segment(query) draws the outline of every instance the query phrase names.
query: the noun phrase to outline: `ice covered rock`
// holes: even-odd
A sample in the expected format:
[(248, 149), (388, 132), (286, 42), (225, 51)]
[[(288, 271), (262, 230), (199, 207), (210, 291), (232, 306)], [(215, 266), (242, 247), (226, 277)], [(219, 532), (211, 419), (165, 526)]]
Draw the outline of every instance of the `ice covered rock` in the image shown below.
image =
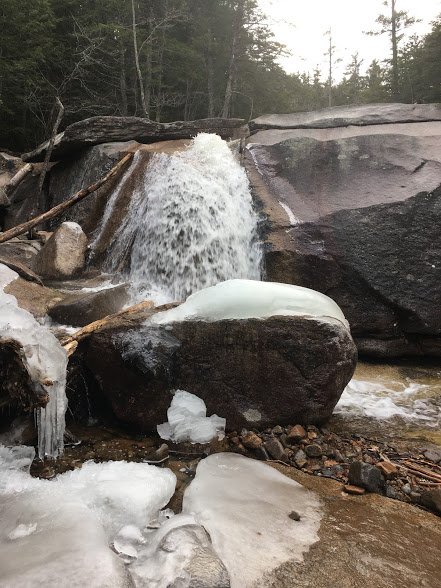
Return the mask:
[(63, 279), (71, 277), (79, 273), (84, 269), (85, 263), (85, 257), (88, 239), (79, 224), (72, 222), (63, 222), (54, 232), (38, 254), (34, 261), (34, 270), (40, 275), (47, 278), (58, 279)]
[[(195, 520), (207, 530), (210, 535), (214, 548), (229, 572), (232, 588), (245, 588), (265, 585), (263, 581), (264, 576), (288, 560), (301, 562), (304, 554), (317, 540), (322, 514), (319, 501), (314, 493), (308, 491), (299, 484), (267, 465), (232, 453), (221, 453), (210, 456), (198, 464), (195, 478), (185, 492), (183, 504), (183, 512), (194, 516)], [(293, 521), (289, 515), (295, 509), (301, 520)]]
[(214, 286), (196, 292), (187, 298), (185, 302), (177, 307), (155, 315), (151, 321), (157, 324), (162, 324), (186, 320), (199, 320), (216, 321), (230, 319), (265, 318), (273, 316), (312, 316), (327, 319), (336, 319), (348, 327), (348, 323), (338, 305), (326, 295), (310, 289), (288, 284), (239, 279), (235, 279), (222, 282)]
[(178, 442), (189, 441), (192, 443), (208, 443), (215, 438), (222, 439), (225, 431), (226, 419), (213, 415), (209, 417), (206, 416), (207, 409), (204, 401), (193, 394), (182, 390), (177, 390), (167, 412), (168, 422), (157, 426), (158, 435), (163, 439)]
[(25, 588), (38, 585), (54, 588), (61, 586), (80, 588), (85, 585), (95, 588), (128, 588), (133, 585), (121, 560), (109, 547), (115, 536), (126, 539), (135, 537), (127, 531), (129, 527), (143, 528), (169, 500), (174, 491), (176, 479), (171, 471), (140, 463), (112, 462), (99, 464), (88, 462), (79, 470), (65, 473), (50, 481), (32, 478), (28, 472), (35, 450), (25, 447), (6, 448), (0, 446), (0, 585), (4, 588)]
[[(0, 344), (11, 343), (18, 346), (21, 360), (34, 386), (45, 391), (48, 397), (48, 401), (45, 407), (38, 409), (37, 420), (39, 435), (39, 456), (49, 455), (55, 457), (63, 451), (64, 417), (67, 405), (67, 401), (65, 393), (67, 356), (63, 348), (53, 334), (46, 328), (38, 323), (30, 313), (17, 306), (17, 301), (13, 296), (6, 294), (0, 288)], [(10, 281), (12, 277), (10, 270), (6, 270), (5, 266), (0, 265), (0, 278), (3, 283)]]
[(329, 418), (345, 387), (351, 378), (356, 364), (356, 350), (348, 329), (340, 320), (311, 316), (292, 315), (257, 318), (218, 320), (213, 321), (189, 319), (158, 324), (147, 324), (141, 319), (120, 320), (92, 335), (84, 348), (85, 364), (96, 376), (103, 393), (117, 418), (143, 431), (152, 431), (165, 420), (174, 389), (189, 390), (205, 402), (208, 414), (217, 414), (225, 418), (229, 431), (296, 423), (303, 424), (320, 423)]
[(225, 566), (214, 550), (209, 536), (204, 528), (196, 522), (193, 516), (185, 514), (180, 514), (165, 522), (159, 529), (148, 536), (145, 545), (140, 549), (137, 560), (129, 566), (129, 571), (137, 587), (174, 588), (186, 587), (191, 588), (230, 588), (229, 576)]

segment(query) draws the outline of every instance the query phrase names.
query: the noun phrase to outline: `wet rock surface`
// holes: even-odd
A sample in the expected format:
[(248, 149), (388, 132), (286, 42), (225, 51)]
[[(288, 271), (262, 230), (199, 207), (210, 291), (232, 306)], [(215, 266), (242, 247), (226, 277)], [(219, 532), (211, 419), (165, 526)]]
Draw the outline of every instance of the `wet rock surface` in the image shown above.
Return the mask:
[(119, 311), (129, 300), (128, 285), (122, 284), (117, 286), (111, 287), (95, 292), (89, 292), (77, 293), (66, 296), (64, 300), (51, 307), (48, 312), (49, 316), (57, 322), (63, 324), (77, 326), (84, 326), (95, 321)]
[[(438, 228), (440, 222), (441, 122), (406, 122), (405, 110), (413, 111), (412, 105), (384, 105), (397, 121), (367, 126), (369, 120), (362, 117), (360, 126), (339, 126), (363, 113), (358, 107), (345, 108), (343, 118), (325, 115), (327, 129), (315, 129), (313, 121), (324, 113), (308, 113), (309, 121), (301, 128), (262, 130), (249, 139), (246, 162), (257, 199), (262, 203), (268, 221), (265, 226), (267, 245), (265, 255), (267, 280), (294, 283), (324, 292), (338, 303), (348, 319), (359, 350), (363, 355), (381, 358), (426, 355), (441, 356), (441, 318), (436, 310), (441, 303), (441, 267), (437, 260), (441, 254), (441, 243)], [(426, 110), (428, 120), (441, 110), (434, 104)]]
[(253, 425), (261, 427), (279, 423), (300, 422), (322, 422), (329, 417), (355, 367), (356, 356), (355, 347), (347, 329), (340, 323), (293, 316), (289, 317), (273, 317), (268, 319), (226, 320), (212, 322), (186, 321), (164, 326), (120, 325), (93, 334), (84, 347), (85, 366), (94, 374), (116, 417), (122, 421), (144, 431), (153, 430), (157, 424), (165, 421), (166, 411), (170, 403), (172, 390), (183, 389), (199, 396), (206, 404), (208, 413), (225, 416), (229, 429)]

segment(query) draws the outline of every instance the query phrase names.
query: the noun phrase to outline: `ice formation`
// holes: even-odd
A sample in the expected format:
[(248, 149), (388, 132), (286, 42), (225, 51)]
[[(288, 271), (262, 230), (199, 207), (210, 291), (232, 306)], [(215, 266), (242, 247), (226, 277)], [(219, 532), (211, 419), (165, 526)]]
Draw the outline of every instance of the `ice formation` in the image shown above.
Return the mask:
[(199, 291), (191, 295), (184, 303), (177, 307), (155, 315), (151, 320), (159, 324), (187, 320), (206, 320), (211, 321), (229, 319), (264, 318), (277, 315), (292, 316), (298, 315), (311, 316), (327, 319), (336, 319), (348, 327), (344, 314), (336, 303), (324, 294), (303, 287), (287, 284), (238, 279), (233, 279)]
[(417, 382), (408, 382), (406, 386), (405, 382), (390, 382), (386, 385), (380, 381), (368, 381), (353, 379), (345, 389), (333, 413), (352, 418), (365, 416), (379, 420), (387, 420), (394, 417), (399, 417), (410, 423), (418, 423), (437, 428), (441, 423), (441, 407), (428, 396), (431, 387)]
[(173, 398), (170, 406), (167, 412), (168, 422), (157, 426), (158, 433), (162, 439), (169, 440), (176, 442), (190, 441), (192, 443), (207, 443), (216, 438), (223, 439), (225, 431), (226, 419), (213, 415), (209, 417), (206, 416), (207, 409), (204, 401), (195, 395), (185, 391), (177, 390)]
[(115, 237), (115, 243), (108, 259), (109, 271), (117, 271), (131, 247), (129, 282), (132, 286), (135, 300), (160, 294), (170, 300), (182, 300), (194, 291), (233, 277), (259, 279), (261, 254), (257, 239), (257, 217), (252, 208), (252, 199), (246, 174), (224, 140), (213, 134), (200, 134), (192, 142), (189, 148), (176, 154), (155, 154), (146, 168), (133, 195), (128, 212)]
[(112, 462), (100, 464), (86, 462), (80, 470), (65, 473), (50, 481), (32, 478), (28, 473), (35, 451), (27, 447), (4, 448), (0, 446), (0, 583), (3, 588), (25, 588), (44, 584), (48, 588), (57, 588), (61, 585), (71, 588), (81, 588), (85, 585), (95, 588), (127, 588), (132, 585), (122, 562), (108, 547), (119, 533), (125, 534), (131, 524), (137, 534), (153, 518), (158, 517), (158, 510), (164, 507), (174, 493), (176, 478), (171, 471), (140, 463)]
[[(183, 504), (183, 513), (192, 515), (209, 533), (215, 550), (224, 563), (230, 575), (232, 588), (250, 588), (266, 574), (288, 560), (302, 562), (303, 555), (318, 538), (317, 534), (322, 514), (319, 502), (315, 495), (266, 464), (231, 453), (219, 453), (202, 460), (197, 467), (195, 478), (185, 492)], [(294, 509), (300, 516), (300, 521), (293, 521), (289, 516)]]
[[(49, 394), (49, 401), (45, 408), (38, 409), (37, 418), (40, 457), (48, 456), (57, 457), (63, 450), (63, 440), (65, 424), (64, 420), (67, 403), (65, 391), (66, 379), (67, 356), (63, 348), (53, 334), (46, 328), (38, 323), (30, 313), (18, 306), (15, 297), (7, 294), (3, 291), (3, 286), (0, 290), (0, 338), (14, 340), (22, 346), (24, 354), (23, 362), (33, 383), (37, 386), (41, 386)], [(12, 278), (11, 270), (0, 264), (0, 283), (6, 285)]]

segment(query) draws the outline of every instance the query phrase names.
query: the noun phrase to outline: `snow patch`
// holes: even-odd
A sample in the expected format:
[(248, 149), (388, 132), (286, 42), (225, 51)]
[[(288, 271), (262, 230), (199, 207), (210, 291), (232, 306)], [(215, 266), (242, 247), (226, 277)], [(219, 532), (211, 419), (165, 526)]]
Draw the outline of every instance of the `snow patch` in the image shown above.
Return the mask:
[(57, 588), (61, 585), (71, 588), (81, 588), (86, 585), (92, 588), (127, 588), (132, 585), (122, 561), (108, 546), (116, 536), (127, 541), (137, 539), (136, 530), (144, 527), (170, 499), (175, 489), (176, 478), (171, 471), (140, 463), (114, 462), (98, 464), (87, 461), (81, 469), (65, 473), (50, 481), (31, 478), (29, 468), (34, 456), (34, 449), (26, 447), (7, 448), (0, 446), (0, 585), (4, 588), (26, 588), (40, 585), (50, 588)]
[(207, 443), (216, 438), (220, 440), (224, 438), (225, 432), (226, 419), (213, 415), (209, 417), (206, 416), (207, 411), (206, 406), (204, 401), (195, 395), (182, 390), (177, 390), (167, 412), (168, 422), (157, 426), (157, 430), (160, 437), (165, 440), (171, 440), (174, 442), (190, 441), (192, 443)]
[[(254, 585), (262, 585), (263, 576), (288, 560), (302, 562), (304, 553), (317, 541), (322, 514), (319, 502), (315, 495), (266, 464), (231, 453), (219, 453), (202, 460), (198, 465), (195, 478), (185, 492), (183, 503), (183, 512), (192, 515), (210, 534), (214, 548), (229, 572), (232, 588), (249, 588)], [(292, 520), (288, 515), (294, 510), (301, 516), (299, 521)]]
[(230, 319), (265, 318), (272, 316), (311, 316), (323, 319), (335, 319), (341, 322), (349, 329), (349, 326), (340, 308), (332, 299), (321, 293), (307, 288), (287, 284), (237, 279), (232, 279), (199, 291), (188, 297), (186, 302), (175, 308), (156, 314), (149, 320), (154, 323), (163, 324), (186, 320), (203, 320), (212, 321)]

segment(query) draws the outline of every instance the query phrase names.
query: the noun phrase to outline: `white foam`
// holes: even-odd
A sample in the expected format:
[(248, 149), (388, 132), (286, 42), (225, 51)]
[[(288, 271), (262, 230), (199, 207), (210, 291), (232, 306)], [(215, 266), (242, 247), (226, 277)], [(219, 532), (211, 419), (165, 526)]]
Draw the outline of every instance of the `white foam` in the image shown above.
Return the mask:
[[(210, 534), (214, 548), (226, 566), (230, 576), (232, 588), (247, 588), (254, 585), (264, 586), (263, 576), (288, 560), (302, 562), (304, 554), (317, 539), (322, 514), (319, 501), (315, 495), (266, 464), (231, 453), (219, 453), (202, 460), (198, 465), (195, 478), (185, 492), (183, 503), (183, 512), (192, 515)], [(299, 521), (292, 520), (288, 515), (294, 510), (301, 516)]]
[(379, 381), (368, 381), (353, 379), (345, 389), (333, 413), (349, 417), (354, 416), (364, 416), (380, 420), (387, 420), (395, 417), (399, 417), (408, 422), (423, 423), (427, 426), (433, 427), (441, 425), (441, 407), (437, 406), (429, 398), (425, 397), (425, 392), (430, 390), (430, 386), (416, 382), (390, 382), (388, 386)]
[[(187, 149), (178, 153), (153, 155), (134, 192), (129, 209), (115, 237), (114, 245), (108, 256), (108, 269), (116, 272), (131, 249), (129, 282), (132, 286), (134, 299), (152, 298), (152, 293), (162, 293), (168, 300), (182, 300), (194, 291), (230, 278), (260, 278), (261, 251), (257, 243), (257, 216), (254, 212), (247, 176), (225, 141), (213, 134), (199, 134)], [(113, 197), (109, 203), (109, 210), (112, 205)]]
[(206, 320), (210, 321), (230, 319), (263, 318), (274, 316), (310, 316), (340, 321), (348, 328), (347, 322), (342, 311), (334, 301), (325, 295), (316, 291), (299, 286), (270, 282), (234, 279), (226, 281), (192, 294), (185, 302), (177, 307), (153, 316), (151, 321), (159, 324), (187, 320)]
[(215, 438), (222, 439), (225, 433), (226, 419), (213, 415), (209, 417), (206, 416), (207, 409), (204, 401), (195, 395), (185, 391), (177, 390), (167, 412), (168, 422), (157, 426), (158, 433), (162, 439), (177, 442), (189, 441), (192, 443), (208, 443)]

